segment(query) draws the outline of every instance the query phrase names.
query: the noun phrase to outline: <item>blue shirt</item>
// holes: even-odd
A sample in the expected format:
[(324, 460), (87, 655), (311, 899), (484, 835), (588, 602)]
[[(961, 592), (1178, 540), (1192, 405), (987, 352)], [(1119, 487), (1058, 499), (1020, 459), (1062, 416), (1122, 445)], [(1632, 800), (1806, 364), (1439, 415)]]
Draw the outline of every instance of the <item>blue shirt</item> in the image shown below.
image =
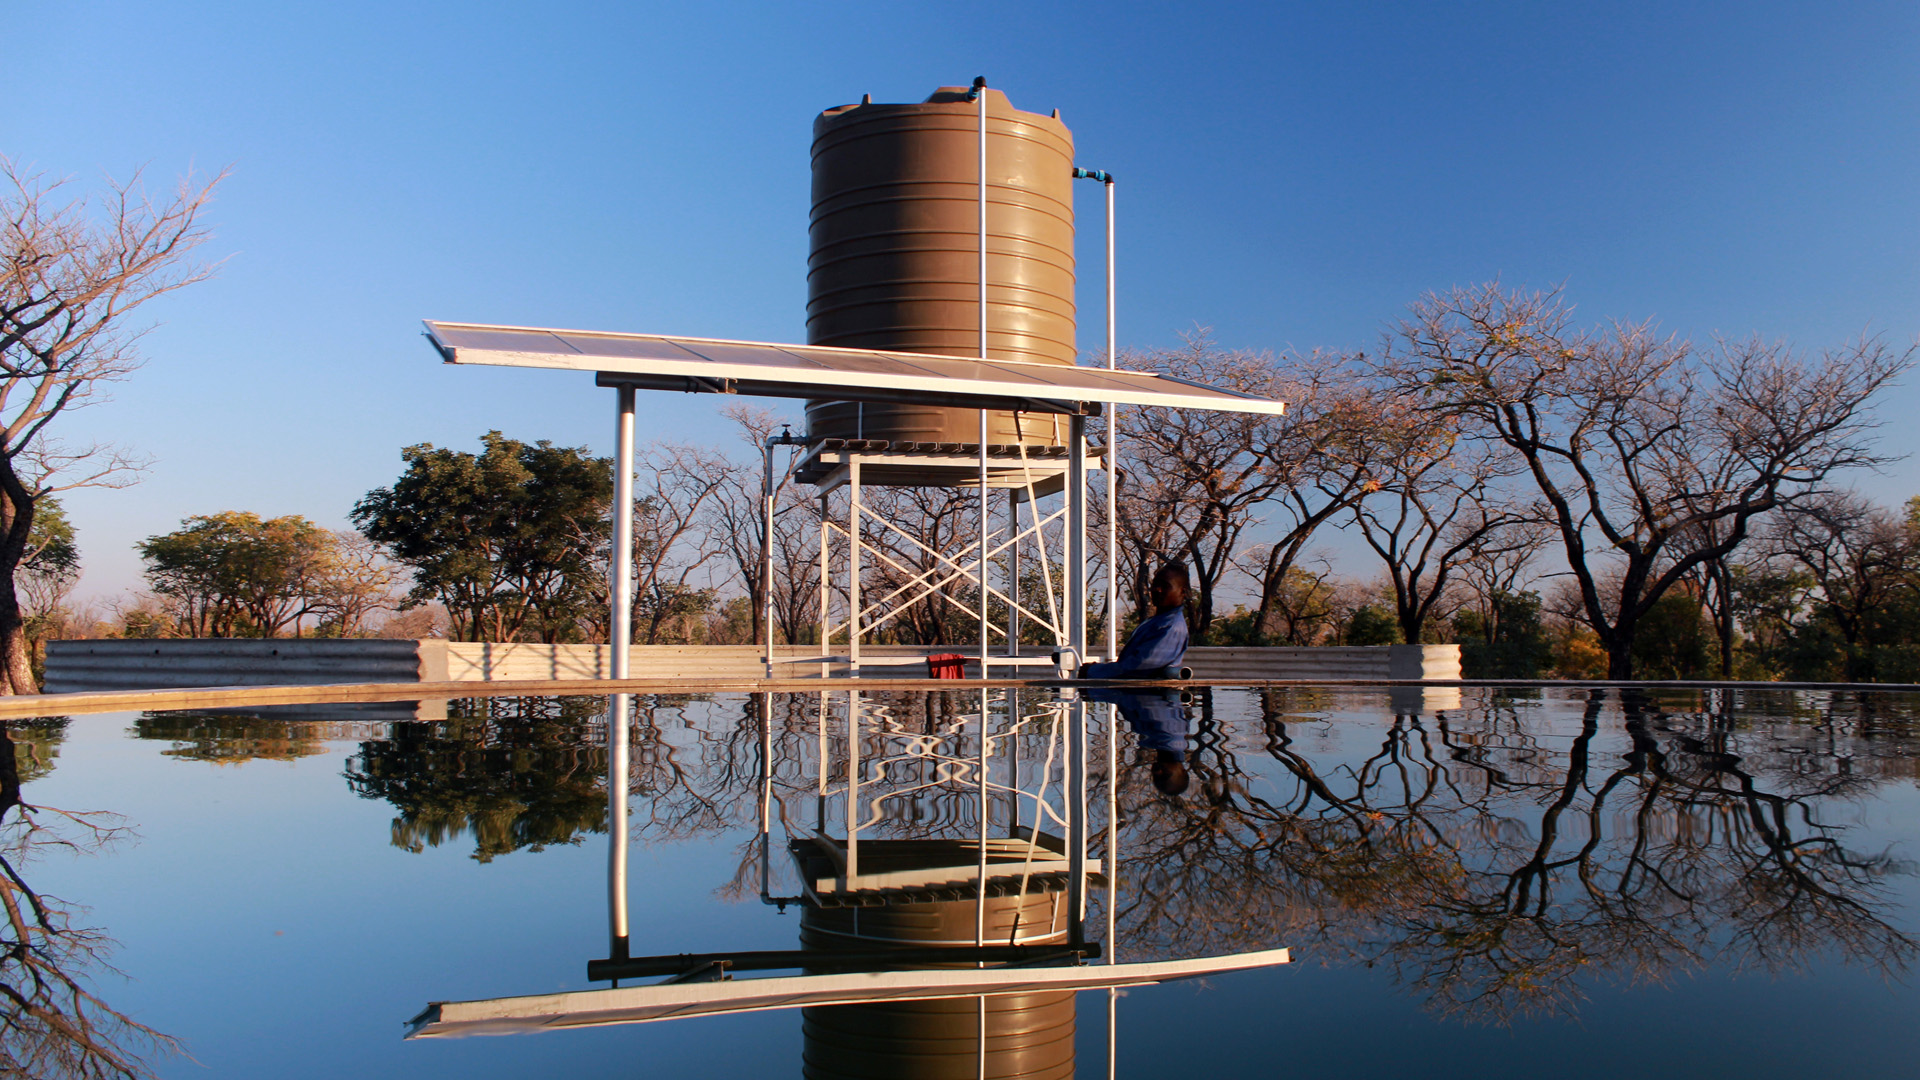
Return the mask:
[(1135, 629), (1116, 662), (1084, 665), (1080, 671), (1082, 677), (1095, 679), (1135, 677), (1144, 674), (1158, 675), (1163, 669), (1179, 667), (1188, 645), (1189, 635), (1183, 608), (1175, 608), (1146, 619)]
[(1169, 690), (1151, 690), (1139, 691), (1100, 688), (1083, 691), (1086, 700), (1116, 705), (1123, 719), (1136, 734), (1139, 748), (1184, 755), (1190, 722), (1187, 708), (1182, 704), (1179, 691)]

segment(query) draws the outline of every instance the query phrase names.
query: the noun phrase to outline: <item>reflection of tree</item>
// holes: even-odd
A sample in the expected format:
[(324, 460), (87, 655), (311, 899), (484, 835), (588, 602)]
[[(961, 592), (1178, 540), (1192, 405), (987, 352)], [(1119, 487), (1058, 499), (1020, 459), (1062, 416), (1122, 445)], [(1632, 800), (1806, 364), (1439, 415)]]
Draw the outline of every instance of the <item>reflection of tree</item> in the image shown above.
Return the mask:
[(127, 1078), (151, 1075), (148, 1059), (177, 1052), (176, 1041), (107, 1006), (85, 987), (87, 975), (109, 969), (105, 961), (113, 943), (101, 930), (74, 925), (71, 911), (56, 898), (35, 891), (22, 877), (22, 869), (41, 849), (94, 850), (114, 840), (122, 831), (109, 814), (68, 812), (29, 804), (21, 799), (22, 772), (16, 767), (20, 746), (11, 736), (11, 723), (0, 723), (0, 910), (5, 910), (4, 930), (0, 930), (0, 1076), (44, 1078)]
[(539, 850), (550, 844), (575, 844), (583, 833), (605, 831), (604, 697), (485, 698), (451, 702), (448, 720), (395, 725), (389, 739), (363, 742), (345, 765), (349, 787), (362, 798), (388, 800), (399, 812), (392, 825), (392, 845), (417, 852), (472, 833), (479, 862), (523, 848)]
[(5, 726), (13, 744), (16, 770), (21, 783), (33, 781), (51, 772), (70, 723), (70, 717), (40, 717), (9, 721)]
[(160, 712), (144, 714), (134, 722), (133, 733), (137, 739), (170, 741), (174, 745), (161, 754), (183, 760), (207, 762), (221, 765), (238, 764), (257, 759), (290, 761), (323, 753), (327, 730), (312, 723), (228, 713)]
[(1647, 980), (1712, 963), (1780, 971), (1822, 952), (1897, 975), (1912, 961), (1917, 944), (1888, 923), (1888, 877), (1913, 870), (1885, 855), (1853, 851), (1842, 827), (1822, 818), (1822, 801), (1868, 789), (1885, 777), (1848, 768), (1860, 760), (1829, 753), (1824, 772), (1767, 735), (1744, 739), (1729, 715), (1668, 713), (1633, 695), (1621, 702), (1626, 744), (1617, 756), (1601, 735), (1605, 696), (1593, 694), (1571, 739), (1533, 732), (1512, 701), (1496, 701), (1460, 718), (1397, 716), (1374, 750), (1359, 762), (1330, 767), (1297, 742), (1317, 726), (1301, 696), (1274, 691), (1264, 698), (1265, 751), (1279, 764), (1278, 787), (1249, 783), (1232, 748), (1203, 708), (1193, 770), (1203, 796), (1179, 802), (1144, 798), (1137, 782), (1124, 789), (1128, 863), (1139, 868), (1120, 911), (1133, 939), (1171, 950), (1242, 949), (1271, 944), (1318, 946), (1357, 961), (1386, 964), (1442, 1012), (1482, 1021), (1569, 1007), (1587, 977)]

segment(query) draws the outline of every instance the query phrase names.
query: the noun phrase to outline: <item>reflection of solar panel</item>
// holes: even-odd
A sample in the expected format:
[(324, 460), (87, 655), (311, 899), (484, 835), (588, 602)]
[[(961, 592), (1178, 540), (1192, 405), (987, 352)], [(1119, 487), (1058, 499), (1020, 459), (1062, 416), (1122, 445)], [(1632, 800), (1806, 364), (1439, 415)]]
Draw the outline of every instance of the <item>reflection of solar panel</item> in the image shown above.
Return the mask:
[(1083, 367), (879, 351), (677, 337), (426, 322), (427, 336), (448, 363), (548, 368), (597, 372), (603, 384), (759, 396), (914, 402), (984, 408), (1058, 412), (1097, 412), (1098, 403), (1153, 406), (1281, 415), (1285, 403), (1158, 374)]
[(838, 1004), (1087, 989), (1148, 984), (1289, 963), (1289, 950), (1277, 949), (1236, 955), (1157, 962), (1041, 968), (893, 971), (766, 978), (701, 983), (683, 982), (460, 1002), (434, 1002), (410, 1022), (408, 1038), (510, 1033), (655, 1021), (691, 1016)]

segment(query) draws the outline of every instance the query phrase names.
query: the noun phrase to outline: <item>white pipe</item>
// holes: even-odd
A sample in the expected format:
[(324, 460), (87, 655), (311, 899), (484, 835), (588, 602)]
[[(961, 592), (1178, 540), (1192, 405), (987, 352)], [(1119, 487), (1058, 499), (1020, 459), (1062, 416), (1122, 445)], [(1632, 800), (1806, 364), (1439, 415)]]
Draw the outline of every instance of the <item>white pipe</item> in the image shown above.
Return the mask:
[[(977, 79), (975, 84), (978, 106), (978, 133), (979, 317), (979, 355), (982, 360), (988, 359), (988, 230), (987, 98), (983, 79)], [(979, 574), (979, 635), (978, 647), (981, 679), (988, 678), (989, 648), (989, 550), (988, 425), (987, 411), (979, 410)]]
[(1068, 610), (1064, 613), (1068, 629), (1068, 643), (1077, 658), (1087, 657), (1086, 622), (1086, 538), (1085, 534), (1087, 502), (1086, 465), (1086, 418), (1080, 414), (1070, 417), (1068, 474), (1067, 481), (1068, 513), (1066, 547)]
[(1117, 964), (1117, 897), (1118, 877), (1117, 812), (1118, 740), (1119, 713), (1117, 705), (1109, 703), (1107, 707), (1107, 815), (1106, 860), (1103, 866), (1107, 883), (1105, 950), (1107, 964)]
[[(1106, 627), (1106, 657), (1109, 662), (1117, 661), (1119, 652), (1118, 629), (1117, 501), (1119, 424), (1117, 406), (1109, 403), (1107, 407), (1106, 487), (1108, 596)], [(1109, 370), (1117, 370), (1115, 303), (1116, 299), (1114, 183), (1110, 175), (1104, 185), (1106, 196), (1106, 248), (1107, 296), (1106, 300), (1107, 366)]]
[(773, 462), (776, 440), (770, 437), (766, 442), (764, 468), (762, 502), (761, 562), (760, 575), (761, 580), (765, 652), (765, 676), (772, 679), (774, 672), (774, 624), (772, 534), (774, 529), (775, 495)]
[(627, 957), (629, 935), (627, 886), (629, 837), (628, 833), (627, 778), (629, 770), (628, 739), (629, 695), (614, 694), (610, 696), (608, 718), (608, 760), (607, 793), (609, 809), (609, 862), (608, 866), (610, 957), (618, 960)]
[[(628, 678), (631, 641), (634, 422), (635, 388), (624, 385), (617, 390), (617, 407), (613, 529), (610, 582), (610, 676), (615, 679)], [(629, 933), (627, 885), (628, 853), (629, 697), (615, 693), (609, 700), (607, 790), (610, 840), (608, 875), (611, 957), (618, 959), (627, 956)]]
[(861, 464), (857, 458), (848, 464), (850, 501), (849, 536), (849, 658), (850, 674), (858, 676), (860, 663), (861, 611), (861, 563), (862, 549)]
[(634, 429), (635, 389), (631, 386), (622, 386), (617, 389), (618, 401), (614, 487), (613, 527), (610, 582), (610, 676), (615, 679), (628, 679), (631, 642), (631, 609), (633, 589), (632, 551), (634, 530), (633, 503)]

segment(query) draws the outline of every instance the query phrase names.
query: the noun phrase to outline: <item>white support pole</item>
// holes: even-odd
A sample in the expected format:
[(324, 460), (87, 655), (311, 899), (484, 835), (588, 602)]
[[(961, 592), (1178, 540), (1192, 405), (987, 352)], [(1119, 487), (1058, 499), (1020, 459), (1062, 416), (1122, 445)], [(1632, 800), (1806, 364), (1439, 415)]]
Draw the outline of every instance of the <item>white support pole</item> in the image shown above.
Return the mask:
[(1119, 862), (1117, 836), (1117, 795), (1119, 727), (1120, 715), (1117, 705), (1109, 703), (1106, 707), (1107, 761), (1107, 827), (1105, 860), (1103, 868), (1107, 884), (1105, 911), (1106, 929), (1104, 947), (1107, 964), (1117, 964), (1117, 893), (1119, 877)]
[(980, 359), (988, 359), (988, 207), (987, 96), (982, 79), (976, 81), (978, 112), (978, 249), (978, 264), (979, 290), (978, 309), (979, 323), (978, 346)]
[[(983, 360), (988, 358), (989, 313), (988, 304), (988, 142), (987, 97), (983, 79), (977, 79), (975, 85), (978, 113), (978, 267), (979, 288), (978, 309), (979, 326), (978, 339), (979, 356)], [(988, 423), (986, 410), (979, 410), (979, 635), (978, 648), (981, 679), (988, 678), (989, 647), (989, 550)]]
[(861, 696), (858, 690), (849, 690), (848, 695), (848, 776), (845, 815), (847, 826), (847, 838), (845, 866), (846, 880), (842, 886), (849, 891), (853, 889), (853, 880), (858, 874), (859, 789), (861, 764), (860, 744)]
[[(627, 385), (617, 389), (617, 408), (613, 528), (610, 583), (610, 642), (609, 673), (613, 679), (628, 679), (631, 642), (634, 423), (635, 389)], [(610, 696), (607, 725), (608, 757), (607, 792), (610, 842), (608, 874), (610, 957), (623, 960), (628, 954), (629, 931), (627, 886), (628, 858), (629, 697), (624, 693)]]
[(1007, 637), (1007, 656), (1014, 657), (1019, 656), (1019, 642), (1022, 631), (1020, 606), (1021, 600), (1021, 575), (1022, 571), (1019, 514), (1020, 488), (1008, 488), (1008, 532), (1012, 542), (1009, 551), (1009, 565), (1006, 592), (1009, 598)]
[[(819, 583), (818, 587), (819, 655), (824, 658), (829, 655), (831, 626), (830, 592), (829, 529), (829, 495), (824, 493), (819, 496), (820, 529), (819, 534)], [(823, 661), (819, 673), (823, 679), (828, 673), (828, 665)]]
[(976, 899), (976, 946), (983, 946), (985, 941), (988, 871), (988, 845), (990, 808), (988, 783), (990, 756), (990, 691), (983, 686), (979, 692), (980, 715), (977, 778), (979, 787), (978, 806), (978, 875)]
[(1087, 486), (1085, 416), (1073, 415), (1070, 421), (1067, 487), (1068, 511), (1066, 546), (1066, 576), (1067, 610), (1064, 614), (1068, 629), (1069, 645), (1082, 660), (1087, 657), (1086, 620), (1087, 580), (1086, 535)]
[(627, 779), (629, 772), (629, 695), (617, 693), (610, 696), (607, 723), (608, 753), (607, 793), (609, 812), (609, 854), (608, 875), (610, 959), (625, 959), (629, 954), (629, 931), (627, 887), (629, 834), (628, 828)]
[(978, 649), (981, 679), (988, 678), (990, 639), (989, 589), (990, 499), (987, 440), (988, 430), (987, 411), (979, 410), (979, 497), (978, 501), (979, 533), (978, 595), (979, 599)]
[[(1119, 597), (1117, 551), (1117, 504), (1119, 417), (1117, 406), (1108, 402), (1105, 474), (1107, 530), (1107, 572), (1108, 596), (1106, 624), (1106, 659), (1110, 662), (1118, 660)], [(1106, 306), (1107, 364), (1109, 370), (1117, 370), (1115, 244), (1114, 183), (1110, 175), (1104, 184), (1106, 199), (1106, 255), (1107, 285)]]
[(849, 476), (848, 489), (850, 496), (849, 523), (849, 576), (848, 585), (849, 609), (849, 659), (850, 675), (858, 677), (860, 664), (861, 612), (862, 512), (861, 463), (856, 459), (848, 464)]
[(1067, 751), (1068, 780), (1067, 784), (1070, 942), (1077, 945), (1085, 942), (1086, 893), (1088, 830), (1087, 778), (1086, 774), (1087, 702), (1081, 697), (1070, 703), (1069, 744)]
[(635, 389), (631, 386), (622, 386), (617, 389), (618, 402), (614, 486), (614, 502), (610, 584), (610, 676), (615, 679), (628, 679), (631, 643), (631, 615), (633, 588), (633, 542), (634, 528), (633, 505), (634, 431)]

